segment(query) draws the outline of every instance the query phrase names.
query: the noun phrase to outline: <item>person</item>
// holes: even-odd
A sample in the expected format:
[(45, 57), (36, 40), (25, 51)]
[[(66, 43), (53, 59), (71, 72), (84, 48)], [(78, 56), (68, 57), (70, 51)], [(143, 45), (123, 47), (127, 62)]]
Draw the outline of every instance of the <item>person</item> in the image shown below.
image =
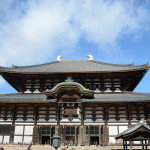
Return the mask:
[(65, 147), (61, 150), (67, 150), (67, 148)]
[(98, 142), (96, 140), (95, 145), (96, 143), (96, 147), (98, 147)]

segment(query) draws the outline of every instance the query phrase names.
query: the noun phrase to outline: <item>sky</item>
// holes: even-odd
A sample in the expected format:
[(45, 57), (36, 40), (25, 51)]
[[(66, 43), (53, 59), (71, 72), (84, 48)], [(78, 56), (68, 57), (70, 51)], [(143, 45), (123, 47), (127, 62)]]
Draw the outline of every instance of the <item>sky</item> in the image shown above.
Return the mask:
[[(28, 65), (40, 64), (55, 61), (58, 55), (62, 55), (64, 60), (87, 59), (87, 55), (91, 54), (94, 58), (94, 60), (111, 63), (120, 64), (129, 64), (134, 62), (135, 65), (145, 64), (150, 61), (150, 1), (148, 0), (83, 0), (18, 0), (0, 0), (0, 66), (11, 67), (13, 65), (21, 66)], [(149, 71), (134, 91), (137, 92), (143, 92), (150, 93), (150, 71)], [(11, 93), (16, 92), (0, 75), (0, 93)]]

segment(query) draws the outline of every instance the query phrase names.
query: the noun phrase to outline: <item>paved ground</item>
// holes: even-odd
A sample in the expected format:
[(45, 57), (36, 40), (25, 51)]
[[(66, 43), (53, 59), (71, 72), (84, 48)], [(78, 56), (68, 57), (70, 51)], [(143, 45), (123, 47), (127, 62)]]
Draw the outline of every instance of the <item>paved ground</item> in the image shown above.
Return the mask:
[[(109, 146), (111, 147), (107, 146), (106, 148), (103, 148), (99, 146), (100, 147), (92, 146), (83, 146), (85, 147), (77, 146), (71, 146), (66, 150), (73, 150), (71, 149), (76, 150), (109, 150), (118, 149), (122, 149), (122, 146)], [(5, 150), (27, 150), (27, 147), (29, 146), (25, 145), (0, 145), (0, 147), (3, 147), (4, 149)], [(52, 146), (46, 145), (42, 146), (44, 145), (33, 145), (30, 150), (55, 150)], [(134, 147), (134, 149), (141, 149), (141, 147)], [(58, 150), (62, 150), (63, 148), (64, 147), (60, 147), (59, 149), (58, 147)], [(150, 150), (150, 147), (149, 148)]]

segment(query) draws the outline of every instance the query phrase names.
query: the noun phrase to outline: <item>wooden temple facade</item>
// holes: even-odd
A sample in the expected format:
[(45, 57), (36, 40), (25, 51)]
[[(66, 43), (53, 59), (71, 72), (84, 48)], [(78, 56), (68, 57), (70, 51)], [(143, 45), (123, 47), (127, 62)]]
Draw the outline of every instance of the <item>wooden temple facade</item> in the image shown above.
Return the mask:
[(29, 66), (13, 66), (10, 68), (4, 67), (0, 67), (0, 73), (7, 82), (18, 91), (18, 93), (6, 94), (0, 94), (0, 143), (28, 144), (32, 141), (35, 144), (51, 144), (51, 139), (57, 132), (61, 139), (61, 143), (65, 143), (67, 141), (73, 145), (83, 145), (104, 144), (115, 144), (122, 141), (116, 141), (114, 137), (132, 125), (139, 122), (140, 120), (144, 121), (147, 125), (150, 125), (150, 94), (146, 93), (134, 93), (133, 91), (149, 69), (148, 64), (140, 65), (135, 65), (131, 64), (127, 65), (112, 64), (91, 60), (60, 60), (58, 61), (39, 65)]

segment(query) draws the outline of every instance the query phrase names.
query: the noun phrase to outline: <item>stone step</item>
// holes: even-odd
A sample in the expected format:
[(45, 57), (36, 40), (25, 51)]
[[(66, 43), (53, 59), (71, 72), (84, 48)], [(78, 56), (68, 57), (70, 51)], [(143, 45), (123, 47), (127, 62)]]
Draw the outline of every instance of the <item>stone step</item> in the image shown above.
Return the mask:
[[(97, 147), (94, 145), (90, 146), (82, 146), (84, 147), (80, 146), (70, 146), (66, 149), (69, 150), (106, 150), (119, 149), (123, 149), (123, 147), (121, 146), (110, 146), (104, 147), (106, 148), (99, 146)], [(0, 147), (3, 147), (4, 149), (5, 150), (27, 150), (28, 146), (29, 145), (0, 145)], [(53, 146), (47, 145), (32, 145), (31, 149), (29, 150), (55, 150), (55, 148), (51, 147)], [(134, 145), (133, 149), (141, 149), (141, 146), (137, 146), (135, 147)], [(63, 146), (62, 146), (57, 149), (60, 150), (61, 150), (65, 147)], [(147, 148), (150, 149), (150, 146)], [(129, 150), (129, 147), (128, 148)]]

